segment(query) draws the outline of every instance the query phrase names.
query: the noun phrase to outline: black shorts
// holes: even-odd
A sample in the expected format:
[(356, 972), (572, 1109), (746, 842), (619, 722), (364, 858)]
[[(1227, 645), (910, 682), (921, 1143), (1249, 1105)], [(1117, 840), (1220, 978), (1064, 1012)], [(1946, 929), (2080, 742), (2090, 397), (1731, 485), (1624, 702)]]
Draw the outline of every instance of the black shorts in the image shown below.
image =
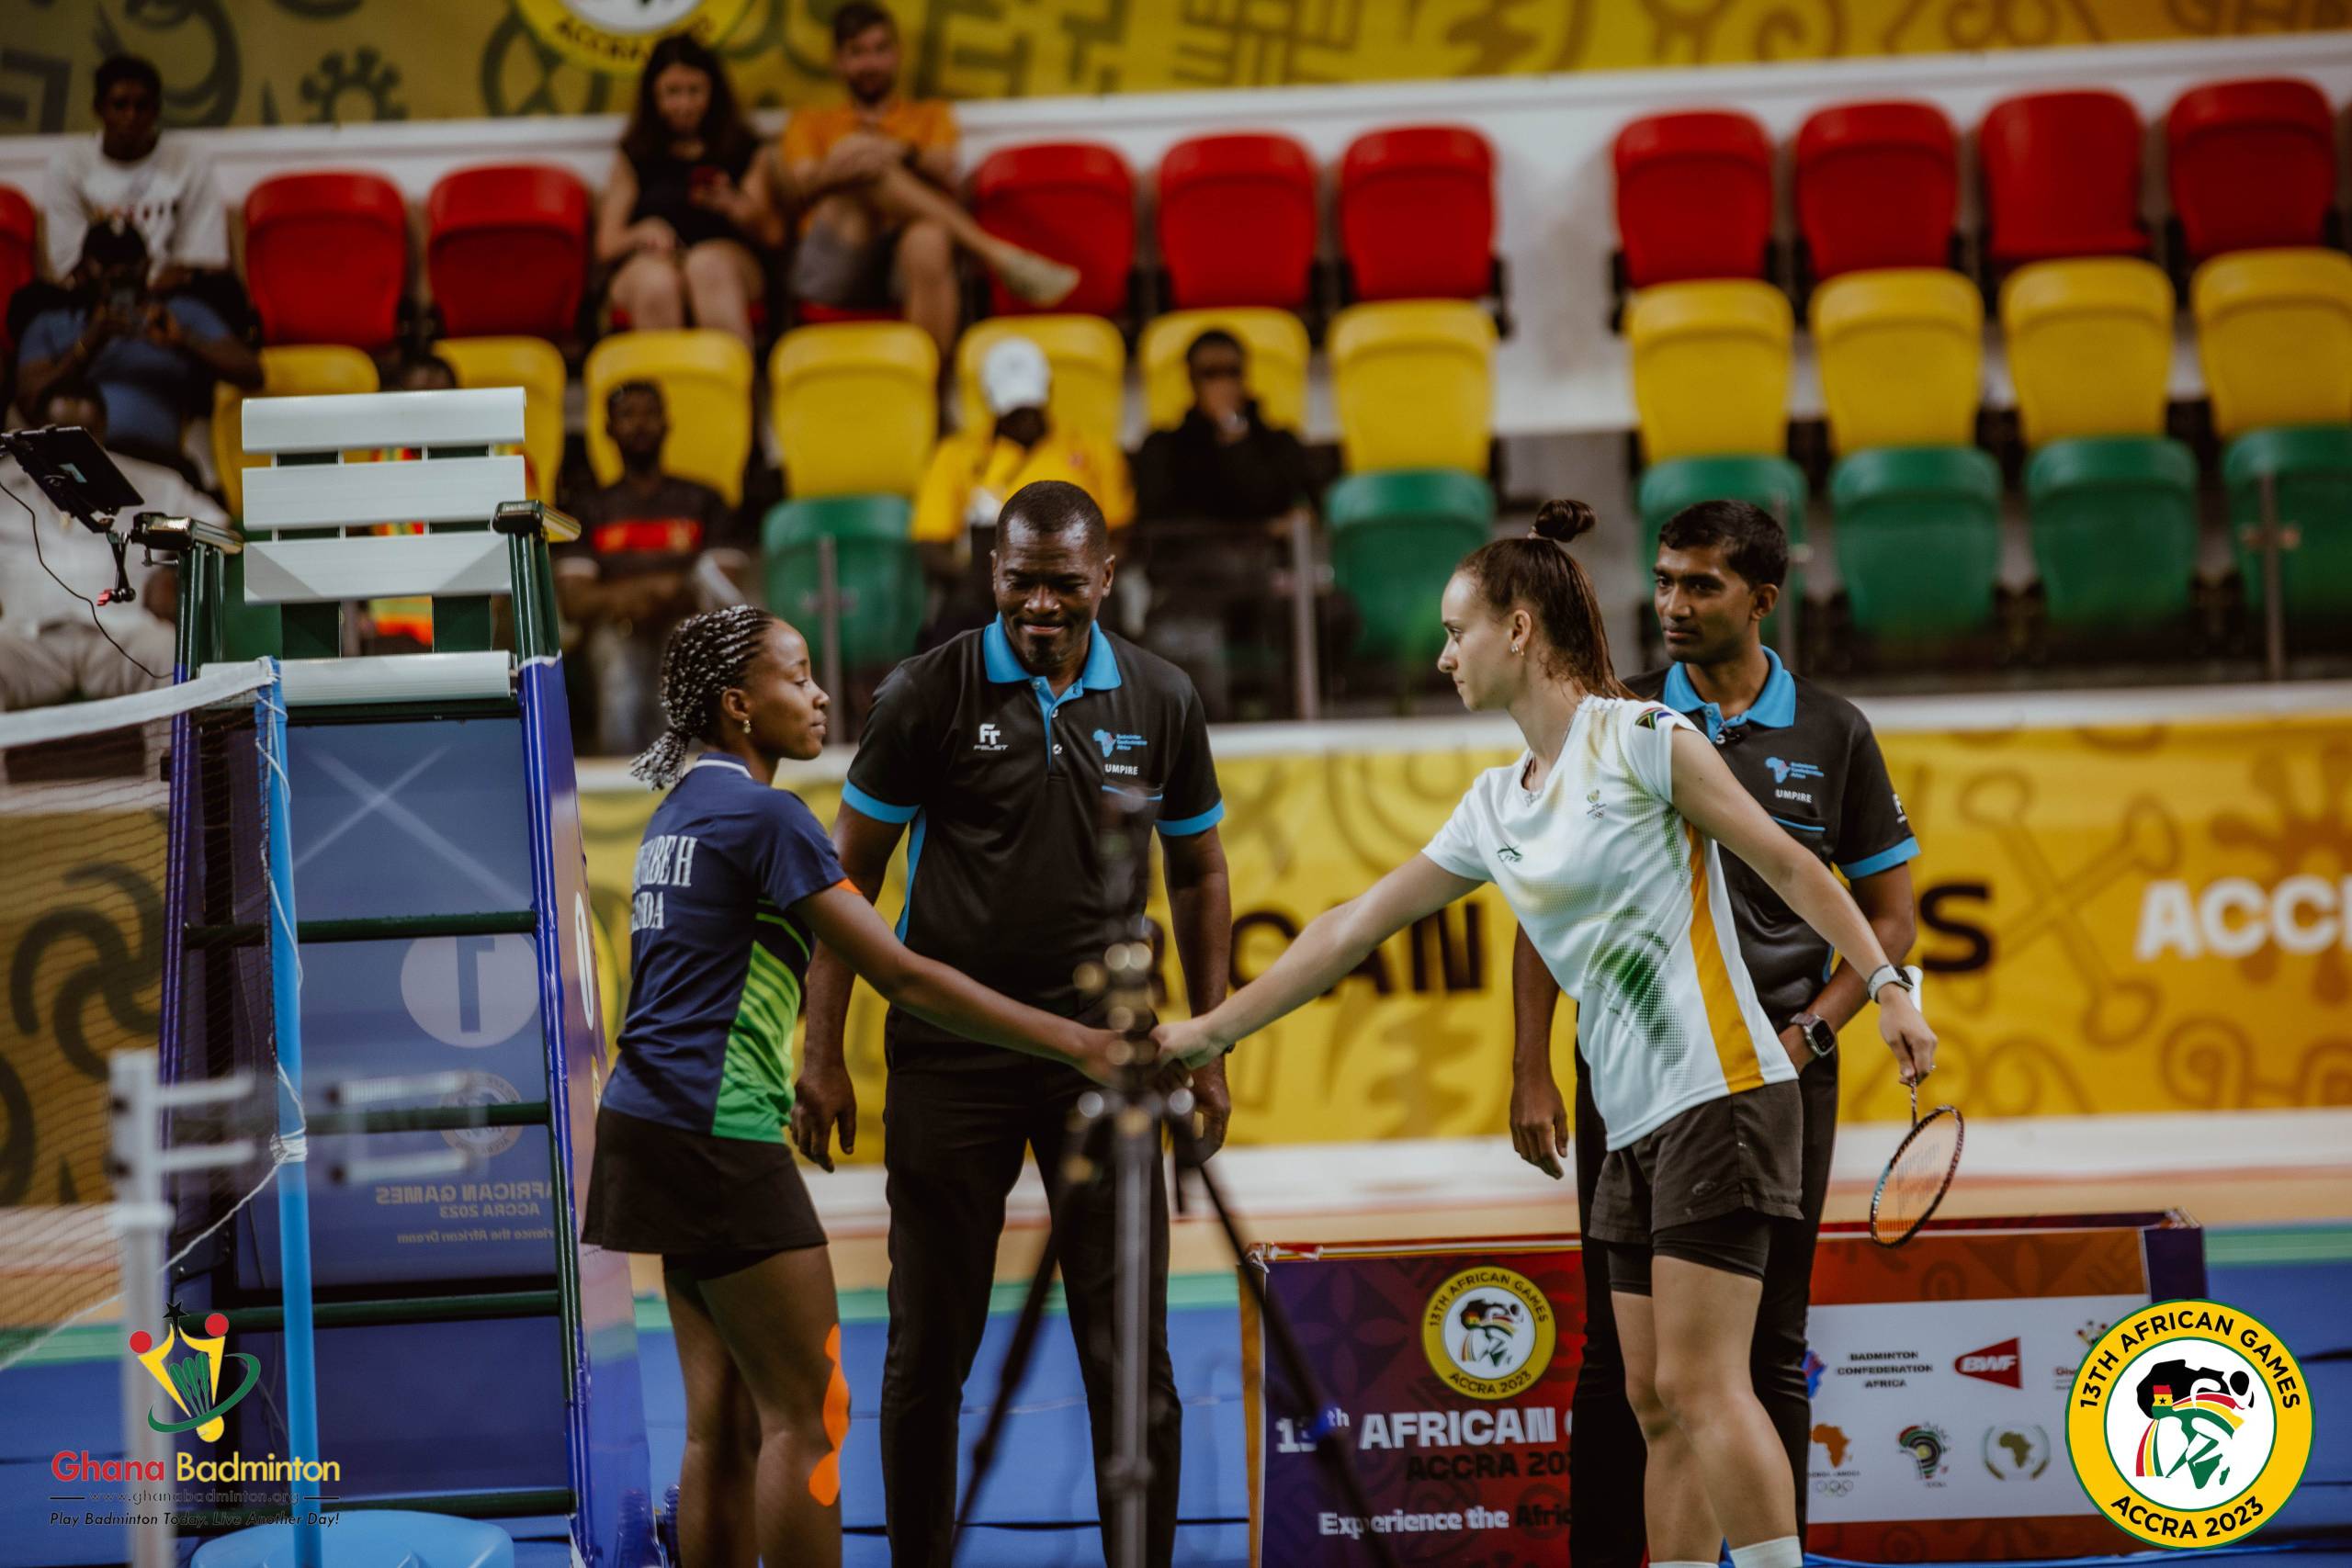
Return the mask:
[(662, 1255), (670, 1269), (692, 1279), (713, 1278), (748, 1267), (777, 1252), (825, 1246), (827, 1239), (788, 1144), (713, 1136), (676, 1128), (603, 1106), (598, 1111), (590, 1185), (582, 1228), (582, 1241), (615, 1251)]
[(1605, 1156), (1585, 1231), (1589, 1238), (1647, 1250), (1668, 1231), (1742, 1210), (1769, 1217), (1802, 1218), (1803, 1100), (1797, 1081), (1791, 1079), (1718, 1098), (1691, 1107), (1623, 1147), (1611, 1149)]
[(1738, 1208), (1702, 1221), (1659, 1229), (1647, 1247), (1595, 1242), (1602, 1250), (1611, 1291), (1646, 1297), (1652, 1293), (1652, 1256), (1677, 1258), (1706, 1267), (1763, 1280), (1770, 1249), (1772, 1222), (1752, 1209)]

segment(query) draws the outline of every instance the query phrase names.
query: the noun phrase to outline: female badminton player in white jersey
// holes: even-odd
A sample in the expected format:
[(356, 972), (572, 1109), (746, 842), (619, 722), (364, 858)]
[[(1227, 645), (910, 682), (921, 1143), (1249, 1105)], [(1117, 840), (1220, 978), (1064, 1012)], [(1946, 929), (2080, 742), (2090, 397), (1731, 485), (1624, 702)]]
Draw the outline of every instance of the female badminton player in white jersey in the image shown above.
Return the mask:
[(1462, 561), (1441, 601), (1447, 639), (1440, 662), (1471, 710), (1507, 709), (1529, 747), (1514, 763), (1481, 773), (1430, 846), (1356, 898), (1314, 919), (1268, 972), (1203, 1017), (1161, 1026), (1162, 1052), (1203, 1061), (1326, 992), (1387, 937), (1492, 880), (1579, 1011), (1579, 1033), (1611, 1142), (1586, 1237), (1605, 1244), (1631, 1397), (1647, 1443), (1646, 1512), (1651, 1568), (1714, 1563), (1727, 1537), (1736, 1568), (1801, 1568), (1789, 1461), (1752, 1385), (1747, 1359), (1772, 1216), (1799, 1215), (1801, 1105), (1794, 1070), (1760, 1010), (1741, 958), (1714, 846), (1727, 846), (1864, 974), (1905, 1082), (1929, 1071), (1936, 1041), (1857, 906), (1826, 868), (1773, 823), (1687, 721), (1662, 705), (1633, 698), (1614, 678), (1592, 584), (1562, 546), (1594, 525), (1582, 502), (1549, 502), (1530, 536), (1489, 543)]

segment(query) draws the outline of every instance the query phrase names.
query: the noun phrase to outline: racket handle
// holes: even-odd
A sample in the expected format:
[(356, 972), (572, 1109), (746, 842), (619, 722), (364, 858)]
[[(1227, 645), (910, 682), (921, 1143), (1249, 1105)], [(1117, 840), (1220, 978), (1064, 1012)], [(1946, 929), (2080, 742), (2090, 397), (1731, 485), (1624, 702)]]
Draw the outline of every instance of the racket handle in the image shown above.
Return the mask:
[(1911, 983), (1913, 1003), (1924, 1011), (1923, 1001), (1924, 971), (1919, 965), (1910, 964), (1903, 967)]

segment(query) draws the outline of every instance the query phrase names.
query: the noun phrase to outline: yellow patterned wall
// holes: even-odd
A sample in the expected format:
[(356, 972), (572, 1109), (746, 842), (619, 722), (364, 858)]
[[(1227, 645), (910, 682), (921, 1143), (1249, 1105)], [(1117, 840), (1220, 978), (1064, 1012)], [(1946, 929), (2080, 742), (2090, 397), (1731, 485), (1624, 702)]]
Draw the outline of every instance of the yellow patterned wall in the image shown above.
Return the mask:
[[(899, 0), (911, 83), (922, 94), (975, 98), (1422, 79), (2214, 38), (2352, 27), (2347, 0)], [(128, 49), (157, 60), (164, 74), (169, 124), (213, 126), (598, 112), (626, 108), (633, 64), (660, 28), (691, 28), (718, 41), (751, 100), (792, 106), (829, 97), (830, 0), (0, 0), (0, 134), (87, 127), (91, 68), (108, 52)]]

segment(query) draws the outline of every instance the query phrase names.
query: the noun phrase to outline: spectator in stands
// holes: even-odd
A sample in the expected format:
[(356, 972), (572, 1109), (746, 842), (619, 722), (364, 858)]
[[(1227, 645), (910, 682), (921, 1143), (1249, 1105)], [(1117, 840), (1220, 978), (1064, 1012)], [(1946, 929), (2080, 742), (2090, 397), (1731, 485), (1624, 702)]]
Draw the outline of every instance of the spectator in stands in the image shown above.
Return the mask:
[(690, 324), (727, 331), (752, 343), (752, 304), (765, 294), (764, 254), (782, 243), (785, 233), (770, 151), (761, 144), (741, 113), (722, 62), (688, 34), (673, 34), (653, 47), (639, 75), (636, 106), (600, 201), (595, 249), (598, 263), (613, 267), (608, 298), (636, 329), (673, 329)]
[(250, 391), (262, 384), (262, 369), (254, 352), (213, 308), (189, 292), (163, 297), (151, 286), (149, 250), (138, 229), (118, 217), (91, 226), (85, 236), (67, 297), (28, 321), (19, 345), (18, 402), (28, 412), (39, 406), (50, 383), (61, 377), (87, 377), (102, 392), (116, 449), (189, 473), (182, 445), (185, 422), (196, 412), (209, 412), (215, 383), (224, 380)]
[(847, 105), (795, 110), (783, 134), (782, 157), (794, 197), (803, 208), (801, 235), (792, 271), (793, 292), (800, 299), (840, 309), (882, 309), (901, 301), (908, 320), (928, 331), (939, 345), (943, 372), (950, 363), (959, 321), (956, 254), (959, 246), (998, 276), (1017, 297), (1042, 307), (1057, 303), (1078, 286), (1079, 271), (986, 233), (956, 202), (957, 128), (944, 100), (906, 98), (899, 93), (899, 39), (891, 13), (869, 0), (850, 0), (833, 13), (834, 68), (850, 94)]
[[(116, 562), (104, 538), (62, 513), (12, 460), (0, 467), (0, 488), (23, 505), (0, 503), (0, 709), (11, 710), (130, 694), (171, 682), (175, 652), (175, 575), (170, 567), (141, 568), (137, 551), (128, 558), (135, 602), (97, 607), (95, 600), (116, 586)], [(173, 470), (119, 453), (109, 454), (150, 510), (222, 524), (221, 511)], [(35, 423), (82, 427), (105, 446), (108, 419), (100, 391), (85, 378), (53, 377), (31, 412)]]
[(582, 628), (585, 669), (594, 683), (598, 746), (606, 753), (639, 750), (662, 730), (657, 679), (663, 642), (679, 620), (727, 596), (711, 586), (748, 568), (747, 542), (734, 509), (709, 486), (663, 473), (660, 457), (670, 429), (662, 389), (650, 380), (631, 380), (614, 389), (607, 398), (607, 424), (624, 465), (617, 480), (575, 499), (569, 509), (582, 526), (581, 538), (559, 551), (557, 582), (563, 618)]
[(1138, 522), (1136, 544), (1152, 591), (1143, 640), (1191, 675), (1213, 722), (1231, 716), (1233, 680), (1229, 651), (1280, 646), (1284, 616), (1271, 592), (1294, 521), (1311, 506), (1312, 485), (1306, 454), (1295, 434), (1266, 424), (1246, 389), (1246, 351), (1238, 337), (1211, 328), (1192, 341), (1185, 356), (1194, 400), (1178, 427), (1151, 433), (1137, 456), (1136, 473)]
[[(404, 596), (367, 601), (356, 632), (362, 652), (371, 654), (406, 652), (429, 648), (434, 640), (431, 596)], [(458, 383), (453, 367), (419, 341), (404, 343), (388, 365), (379, 367), (379, 382), (387, 391), (454, 390)], [(379, 535), (424, 532), (423, 524), (386, 524), (372, 530)], [(402, 448), (398, 455), (403, 459), (422, 459), (425, 454), (418, 448)], [(476, 449), (486, 455), (487, 446)]]
[(1114, 554), (1123, 531), (1133, 519), (1135, 504), (1125, 457), (1114, 444), (1054, 426), (1046, 410), (1051, 382), (1050, 366), (1042, 349), (1028, 337), (1005, 337), (990, 348), (981, 366), (982, 393), (994, 423), (988, 429), (959, 432), (944, 439), (935, 450), (916, 500), (911, 532), (934, 586), (934, 609), (920, 642), (925, 648), (992, 620), (997, 615), (988, 556), (1005, 499), (1030, 483), (1051, 479), (1077, 484), (1097, 502), (1113, 532)]
[(125, 54), (105, 60), (95, 72), (94, 108), (102, 127), (96, 139), (73, 141), (54, 155), (46, 172), (42, 195), (43, 222), (50, 272), (61, 281), (78, 265), (88, 229), (117, 220), (136, 228), (145, 243), (158, 295), (191, 290), (242, 332), (248, 309), (242, 285), (230, 269), (225, 199), (209, 159), (187, 137), (160, 133), (161, 80), (156, 67), (144, 58)]

